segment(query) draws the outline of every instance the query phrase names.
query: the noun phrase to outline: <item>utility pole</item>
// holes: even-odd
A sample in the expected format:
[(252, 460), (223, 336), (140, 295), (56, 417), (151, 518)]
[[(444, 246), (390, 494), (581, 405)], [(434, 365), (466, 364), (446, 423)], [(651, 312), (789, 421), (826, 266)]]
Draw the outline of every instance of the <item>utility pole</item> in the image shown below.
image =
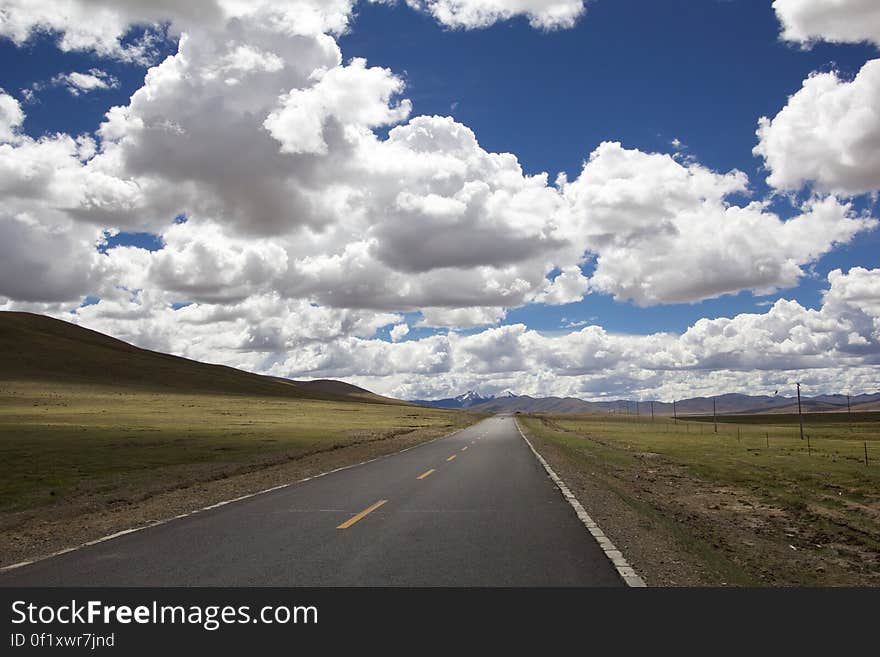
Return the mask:
[(651, 420), (653, 423), (654, 419), (654, 402), (653, 399), (650, 403), (651, 407)]
[(676, 402), (677, 401), (673, 400), (673, 410), (674, 424), (677, 424), (677, 419)]
[(798, 410), (800, 429), (800, 437), (802, 441), (804, 438), (803, 420), (801, 403), (800, 386), (801, 386), (800, 381), (796, 383), (797, 388)]
[(851, 408), (850, 394), (847, 394), (848, 421), (849, 427), (850, 432), (852, 432)]
[(716, 402), (716, 401), (713, 397), (713, 411), (714, 433), (718, 433), (717, 421)]

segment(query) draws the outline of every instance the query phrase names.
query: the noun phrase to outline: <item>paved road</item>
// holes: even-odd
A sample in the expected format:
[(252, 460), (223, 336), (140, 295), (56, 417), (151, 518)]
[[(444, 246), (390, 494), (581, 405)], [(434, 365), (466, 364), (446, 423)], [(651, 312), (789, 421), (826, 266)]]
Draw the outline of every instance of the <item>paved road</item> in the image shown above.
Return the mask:
[(198, 586), (618, 586), (621, 582), (612, 566), (522, 439), (511, 416), (498, 416), (481, 422), (455, 435), (382, 459), (117, 538), (0, 574), (0, 586)]

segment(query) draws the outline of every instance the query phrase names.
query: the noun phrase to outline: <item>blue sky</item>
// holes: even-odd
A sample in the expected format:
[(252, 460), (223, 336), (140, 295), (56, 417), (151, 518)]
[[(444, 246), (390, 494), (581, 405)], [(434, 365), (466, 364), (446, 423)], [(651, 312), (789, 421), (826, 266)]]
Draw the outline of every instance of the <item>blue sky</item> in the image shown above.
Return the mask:
[(809, 51), (779, 40), (779, 22), (768, 3), (745, 0), (666, 0), (662, 2), (619, 0), (591, 3), (587, 16), (572, 29), (549, 33), (533, 30), (523, 18), (478, 31), (445, 30), (429, 17), (398, 6), (362, 5), (350, 33), (339, 40), (345, 55), (366, 57), (370, 63), (406, 72), (407, 93), (418, 113), (451, 114), (474, 129), (487, 150), (516, 152), (526, 171), (577, 174), (586, 155), (602, 140), (622, 140), (627, 147), (667, 151), (673, 138), (679, 138), (704, 165), (719, 170), (738, 168), (748, 173), (760, 193), (760, 161), (751, 155), (758, 116), (775, 114), (810, 72), (834, 67), (852, 77), (866, 60), (876, 56), (877, 48), (866, 44), (818, 44)]
[[(106, 57), (99, 57), (89, 52), (59, 52), (56, 35), (49, 33), (37, 33), (26, 43), (20, 46), (7, 39), (0, 39), (0, 58), (4, 63), (0, 85), (11, 92), (19, 92), (37, 83), (46, 83), (56, 76), (73, 71), (85, 71), (97, 67), (113, 75), (119, 82), (119, 87), (75, 96), (62, 87), (50, 87), (38, 92), (34, 102), (25, 104), (27, 118), (23, 127), (28, 134), (35, 137), (56, 132), (64, 132), (72, 134), (90, 133), (96, 130), (108, 109), (113, 106), (126, 104), (132, 93), (142, 86), (147, 66), (134, 63), (122, 62)], [(176, 51), (176, 43), (172, 40), (162, 44), (157, 60)]]
[[(769, 156), (754, 155), (759, 117), (768, 116), (781, 136), (797, 122), (781, 116), (812, 75), (834, 73), (840, 93), (865, 84), (857, 75), (877, 56), (878, 36), (860, 34), (858, 21), (842, 38), (831, 27), (807, 23), (795, 0), (784, 10), (748, 0), (594, 0), (574, 24), (548, 30), (535, 27), (546, 2), (534, 0), (532, 15), (492, 15), (478, 26), (397, 3), (356, 2), (342, 31), (336, 17), (313, 29), (330, 34), (341, 51), (343, 76), (355, 68), (353, 57), (388, 71), (363, 80), (381, 104), (364, 118), (328, 105), (343, 92), (319, 96), (327, 66), (304, 79), (270, 59), (296, 64), (296, 41), (282, 46), (259, 20), (259, 11), (279, 11), (283, 3), (257, 3), (254, 13), (235, 14), (222, 0), (205, 0), (230, 22), (198, 26), (187, 12), (162, 16), (172, 36), (155, 44), (150, 63), (132, 62), (127, 49), (149, 31), (155, 11), (107, 5), (93, 15), (49, 17), (18, 8), (9, 25), (23, 25), (27, 39), (0, 32), (1, 86), (23, 112), (23, 121), (13, 125), (12, 158), (30, 144), (54, 144), (65, 135), (95, 135), (98, 157), (74, 166), (116, 176), (111, 197), (121, 205), (95, 214), (88, 188), (78, 208), (45, 197), (49, 215), (24, 205), (20, 212), (58, 228), (69, 220), (71, 243), (91, 243), (97, 256), (77, 282), (48, 263), (53, 257), (33, 246), (18, 271), (44, 271), (44, 285), (26, 281), (0, 288), (0, 307), (73, 312), (73, 320), (116, 331), (146, 344), (198, 357), (200, 348), (167, 323), (202, 312), (234, 316), (249, 345), (278, 330), (234, 314), (260, 299), (294, 299), (312, 309), (330, 308), (347, 335), (381, 341), (396, 342), (438, 347), (430, 339), (450, 331), (479, 340), (492, 328), (523, 324), (553, 339), (595, 324), (613, 335), (681, 334), (700, 320), (767, 313), (778, 298), (820, 312), (832, 269), (880, 268), (880, 232), (866, 217), (880, 215), (874, 183), (804, 173), (802, 182), (771, 186), (765, 180), (772, 170), (798, 176), (796, 142), (789, 153), (767, 138)], [(546, 286), (574, 262), (571, 250), (553, 253), (504, 241), (497, 249), (524, 249), (523, 262), (500, 265), (489, 244), (476, 249), (487, 272), (457, 270), (448, 257), (469, 242), (466, 234), (425, 254), (440, 264), (424, 272), (406, 256), (419, 242), (408, 243), (406, 217), (392, 232), (381, 209), (367, 207), (353, 212), (365, 225), (317, 216), (304, 243), (299, 210), (263, 226), (263, 200), (281, 194), (270, 212), (299, 207), (276, 184), (322, 194), (340, 183), (356, 198), (382, 199), (386, 180), (357, 182), (359, 174), (343, 172), (325, 181), (326, 172), (241, 170), (237, 177), (213, 180), (216, 163), (235, 171), (237, 160), (269, 163), (278, 156), (241, 141), (224, 156), (220, 143), (247, 120), (257, 126), (250, 136), (271, 134), (283, 154), (311, 153), (315, 142), (301, 143), (306, 111), (321, 112), (319, 141), (329, 143), (328, 120), (374, 132), (380, 142), (423, 116), (448, 116), (477, 135), (480, 153), (513, 153), (526, 176), (549, 173), (548, 213), (558, 212), (562, 191), (553, 186), (559, 172), (577, 185), (584, 162), (603, 141), (617, 141), (634, 159), (633, 180), (649, 174), (652, 152), (675, 156), (662, 166), (682, 172), (713, 171), (720, 189), (723, 175), (737, 169), (747, 175), (747, 191), (726, 192), (713, 210), (720, 231), (724, 204), (767, 203), (763, 211), (793, 221), (828, 196), (851, 205), (846, 217), (863, 223), (830, 246), (835, 227), (804, 223), (805, 251), (789, 243), (780, 257), (791, 262), (769, 281), (781, 289), (763, 295), (748, 274), (748, 258), (767, 259), (759, 244), (727, 281), (707, 281), (711, 293), (689, 292), (662, 272), (640, 293), (623, 281), (627, 266), (651, 256), (651, 240), (627, 250), (666, 215), (637, 216), (624, 198), (615, 200), (622, 222), (647, 222), (630, 237), (585, 236), (579, 275), (591, 290), (553, 301), (535, 280), (542, 267)], [(132, 120), (174, 127), (182, 137), (152, 151), (131, 122), (122, 135), (102, 142), (96, 133), (110, 107), (127, 107), (149, 68), (176, 54), (181, 31), (202, 49), (183, 64), (192, 80), (205, 76), (164, 105), (158, 81), (137, 108), (123, 109)], [(237, 356), (248, 349), (233, 344), (210, 353), (226, 363), (283, 374), (311, 371), (281, 347), (271, 355)], [(367, 230), (373, 237), (362, 292), (352, 292), (330, 265)], [(703, 242), (712, 231), (678, 243), (692, 279), (713, 279), (711, 250)], [(407, 389), (403, 370), (375, 385), (372, 372), (351, 364), (351, 375), (385, 391), (430, 393), (430, 385)], [(395, 191), (398, 207), (408, 193), (424, 194), (427, 201), (455, 194), (436, 184), (448, 171)], [(241, 54), (243, 46), (255, 58), (222, 86), (210, 68)], [(254, 100), (224, 101), (260, 75), (277, 75), (277, 87), (254, 87)], [(137, 303), (153, 324), (118, 323), (122, 303)], [(537, 204), (526, 228), (536, 245), (542, 225), (571, 219), (543, 216)], [(661, 203), (679, 204), (678, 193), (647, 177), (643, 183)], [(594, 200), (606, 194), (596, 181), (606, 172), (598, 164), (592, 177), (583, 176), (582, 192)], [(107, 83), (96, 89), (76, 88), (67, 75), (91, 72)], [(293, 80), (316, 99), (306, 110), (285, 95)], [(510, 284), (516, 274), (532, 288), (501, 298), (489, 292)], [(501, 371), (481, 382), (489, 389), (515, 386)], [(452, 295), (442, 289), (444, 276), (475, 289)], [(77, 30), (86, 34), (85, 45), (71, 49), (60, 41)], [(326, 342), (309, 362), (336, 363)], [(344, 365), (307, 366), (329, 375), (346, 374)], [(13, 222), (20, 245), (41, 243)], [(280, 14), (289, 33), (304, 29), (298, 18)], [(152, 190), (136, 198), (117, 199), (121, 188)], [(241, 184), (245, 199), (224, 195), (232, 179)], [(583, 211), (588, 231), (593, 230), (595, 205)], [(387, 113), (402, 98), (411, 103), (402, 114)], [(678, 231), (700, 219), (673, 217)], [(812, 29), (811, 40), (780, 35)], [(485, 239), (486, 230), (473, 225), (473, 235), (474, 243)], [(450, 375), (444, 386), (459, 386), (464, 377)], [(586, 381), (571, 379), (566, 389), (577, 391)], [(847, 25), (849, 1), (837, 7)], [(395, 290), (378, 289), (393, 274)], [(503, 217), (511, 228), (519, 223), (515, 213)], [(445, 240), (426, 227), (425, 240)], [(181, 175), (178, 161), (197, 167)], [(255, 35), (239, 42), (243, 25)], [(9, 200), (30, 198), (12, 190)], [(490, 188), (509, 184), (487, 179)], [(374, 102), (364, 95), (351, 104)]]

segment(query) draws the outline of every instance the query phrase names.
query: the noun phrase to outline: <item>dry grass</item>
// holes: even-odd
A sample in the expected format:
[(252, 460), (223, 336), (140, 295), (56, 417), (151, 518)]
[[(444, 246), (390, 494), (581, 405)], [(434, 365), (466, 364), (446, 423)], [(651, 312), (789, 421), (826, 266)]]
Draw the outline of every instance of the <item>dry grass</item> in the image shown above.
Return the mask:
[[(845, 415), (808, 423), (805, 430), (811, 441), (800, 441), (797, 423), (783, 416), (748, 417), (735, 424), (726, 417), (715, 434), (712, 422), (638, 418), (591, 415), (522, 418), (529, 431), (557, 446), (574, 466), (603, 480), (651, 521), (665, 523), (678, 537), (683, 549), (703, 560), (712, 574), (706, 583), (794, 585), (880, 585), (880, 414), (864, 414), (851, 427)], [(865, 465), (865, 443), (870, 463)]]

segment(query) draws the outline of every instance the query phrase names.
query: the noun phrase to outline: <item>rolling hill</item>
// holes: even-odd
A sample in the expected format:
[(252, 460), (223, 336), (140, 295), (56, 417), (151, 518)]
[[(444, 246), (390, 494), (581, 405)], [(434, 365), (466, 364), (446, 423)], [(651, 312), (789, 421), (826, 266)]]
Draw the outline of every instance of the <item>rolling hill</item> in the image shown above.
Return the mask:
[(323, 380), (304, 382), (254, 374), (226, 366), (210, 364), (140, 348), (98, 332), (43, 315), (19, 312), (0, 312), (0, 381), (30, 381), (100, 385), (116, 387), (194, 393), (234, 394), (390, 404), (406, 404), (401, 401), (380, 396), (353, 385), (339, 381)]

